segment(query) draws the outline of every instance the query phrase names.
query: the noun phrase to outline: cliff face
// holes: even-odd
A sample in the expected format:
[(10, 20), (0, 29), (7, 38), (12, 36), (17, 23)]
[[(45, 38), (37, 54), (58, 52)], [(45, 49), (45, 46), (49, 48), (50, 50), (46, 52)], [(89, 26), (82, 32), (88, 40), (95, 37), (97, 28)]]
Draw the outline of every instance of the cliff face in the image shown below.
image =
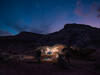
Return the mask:
[(98, 28), (94, 28), (87, 25), (79, 24), (66, 24), (63, 29), (57, 32), (51, 33), (46, 35), (33, 33), (29, 32), (22, 32), (17, 35), (13, 36), (0, 37), (0, 49), (7, 50), (9, 51), (10, 50), (21, 52), (33, 50), (35, 48), (42, 45), (50, 45), (59, 44), (57, 43), (63, 44), (70, 45), (78, 47), (91, 48), (100, 48), (100, 29)]

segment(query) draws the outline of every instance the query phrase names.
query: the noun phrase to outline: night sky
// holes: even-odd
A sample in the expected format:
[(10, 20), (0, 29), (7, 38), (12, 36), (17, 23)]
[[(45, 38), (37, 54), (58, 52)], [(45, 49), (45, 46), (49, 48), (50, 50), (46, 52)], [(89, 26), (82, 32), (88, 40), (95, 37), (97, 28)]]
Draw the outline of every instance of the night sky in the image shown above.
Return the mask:
[(59, 30), (63, 28), (64, 24), (69, 23), (77, 23), (86, 24), (90, 25), (94, 27), (100, 28), (100, 16), (97, 15), (100, 15), (100, 0), (0, 0), (0, 36), (4, 35), (17, 34), (22, 31), (26, 31), (31, 32), (40, 33), (44, 34), (54, 32)]

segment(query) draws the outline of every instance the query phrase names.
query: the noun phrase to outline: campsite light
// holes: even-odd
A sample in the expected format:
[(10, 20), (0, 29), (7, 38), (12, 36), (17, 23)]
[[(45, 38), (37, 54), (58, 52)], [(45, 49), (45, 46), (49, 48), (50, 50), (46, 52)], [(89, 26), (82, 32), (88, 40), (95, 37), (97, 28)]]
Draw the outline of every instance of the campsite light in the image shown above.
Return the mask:
[(65, 47), (65, 45), (61, 44), (56, 44), (53, 46), (43, 46), (41, 49), (41, 61), (46, 62), (56, 62), (57, 60), (58, 57), (59, 59), (59, 55)]

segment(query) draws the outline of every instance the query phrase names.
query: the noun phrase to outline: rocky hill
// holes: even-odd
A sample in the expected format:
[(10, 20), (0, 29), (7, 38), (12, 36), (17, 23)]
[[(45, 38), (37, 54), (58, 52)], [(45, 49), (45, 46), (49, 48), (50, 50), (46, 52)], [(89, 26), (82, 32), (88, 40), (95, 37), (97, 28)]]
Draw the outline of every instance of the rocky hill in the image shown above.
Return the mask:
[(31, 32), (22, 32), (14, 36), (7, 36), (3, 37), (5, 36), (0, 37), (0, 49), (2, 50), (13, 51), (22, 52), (29, 51), (33, 50), (39, 46), (44, 45), (48, 45), (61, 44), (65, 44), (69, 46), (72, 46), (86, 48), (100, 48), (100, 30), (99, 28), (95, 28), (87, 25), (79, 24), (66, 24), (64, 27), (64, 28), (57, 32), (51, 33), (46, 35), (33, 33)]

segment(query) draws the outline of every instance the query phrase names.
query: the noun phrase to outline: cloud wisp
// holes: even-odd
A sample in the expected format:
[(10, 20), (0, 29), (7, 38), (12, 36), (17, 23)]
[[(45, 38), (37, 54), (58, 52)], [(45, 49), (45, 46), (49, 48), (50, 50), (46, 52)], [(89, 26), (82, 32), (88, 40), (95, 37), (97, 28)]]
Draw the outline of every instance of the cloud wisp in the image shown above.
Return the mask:
[[(90, 3), (89, 5), (88, 3), (88, 7), (90, 8), (86, 9), (86, 6), (84, 5), (87, 5), (83, 3), (83, 0), (77, 0), (76, 4), (75, 13), (76, 15), (82, 18), (82, 22), (85, 24), (88, 24), (95, 27), (100, 27), (98, 16), (99, 18), (100, 14), (97, 13), (99, 13), (99, 9), (97, 8), (99, 8), (99, 3), (95, 2), (95, 1)], [(98, 11), (96, 10), (98, 9)], [(90, 1), (91, 0), (89, 0), (89, 1)]]

